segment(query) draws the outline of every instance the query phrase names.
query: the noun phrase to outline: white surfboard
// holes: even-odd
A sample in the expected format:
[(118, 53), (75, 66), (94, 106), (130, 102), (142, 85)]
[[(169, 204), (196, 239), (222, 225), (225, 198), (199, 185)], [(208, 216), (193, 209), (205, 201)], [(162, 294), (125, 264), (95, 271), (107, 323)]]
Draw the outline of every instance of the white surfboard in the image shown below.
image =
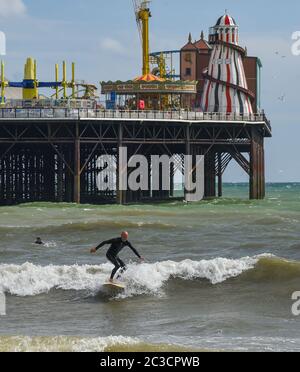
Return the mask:
[(127, 287), (124, 284), (120, 283), (114, 283), (108, 282), (104, 284), (105, 287), (119, 289), (124, 289)]

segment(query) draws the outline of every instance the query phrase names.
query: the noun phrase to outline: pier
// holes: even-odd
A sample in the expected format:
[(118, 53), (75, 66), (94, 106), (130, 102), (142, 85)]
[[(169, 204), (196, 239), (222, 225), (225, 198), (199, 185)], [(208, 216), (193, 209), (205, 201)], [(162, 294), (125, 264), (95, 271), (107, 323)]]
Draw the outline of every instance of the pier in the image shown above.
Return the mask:
[[(75, 63), (72, 63), (72, 75), (68, 80), (66, 60), (62, 64), (62, 78), (56, 63), (53, 81), (43, 81), (38, 78), (37, 61), (30, 57), (26, 59), (24, 79), (18, 82), (7, 80), (4, 66), (1, 62), (0, 151), (0, 205), (10, 205), (29, 202), (64, 202), (102, 204), (108, 203), (123, 204), (173, 200), (178, 197), (175, 188), (175, 176), (180, 172), (194, 180), (196, 174), (195, 167), (188, 173), (184, 166), (184, 155), (192, 156), (195, 165), (197, 155), (203, 155), (205, 160), (204, 168), (205, 198), (223, 197), (223, 175), (231, 161), (236, 161), (249, 177), (249, 199), (263, 199), (265, 195), (265, 138), (272, 137), (272, 127), (261, 106), (261, 72), (262, 64), (259, 58), (248, 56), (248, 51), (239, 45), (239, 28), (234, 18), (225, 12), (210, 29), (208, 41), (202, 31), (200, 39), (194, 42), (190, 33), (187, 44), (180, 49), (180, 76), (174, 71), (173, 52), (150, 53), (149, 22), (152, 15), (148, 1), (134, 1), (134, 9), (142, 43), (142, 75), (123, 81), (102, 81), (100, 96), (96, 84), (76, 80)], [(170, 186), (167, 191), (161, 175), (154, 188), (151, 181), (149, 190), (125, 191), (120, 189), (119, 176), (123, 167), (120, 156), (123, 147), (127, 147), (127, 164), (132, 155), (145, 155), (148, 161), (147, 179), (153, 181), (152, 155), (167, 155), (174, 160), (165, 174)], [(99, 187), (99, 176), (105, 170), (113, 188)], [(109, 155), (113, 165), (108, 172), (107, 165), (98, 162), (101, 155)], [(7, 88), (12, 89), (22, 97), (17, 99), (9, 97)], [(40, 89), (52, 89), (54, 93), (48, 97), (40, 94)], [(127, 174), (128, 178), (136, 170), (130, 167)], [(189, 190), (183, 190), (181, 198), (185, 196)]]
[[(180, 167), (183, 155), (205, 155), (205, 198), (222, 197), (222, 177), (228, 165), (232, 160), (236, 161), (249, 176), (249, 198), (254, 199), (263, 199), (265, 195), (265, 174), (264, 139), (271, 136), (271, 126), (264, 114), (249, 114), (203, 113), (195, 111), (144, 111), (53, 108), (38, 108), (8, 109), (2, 108), (0, 114), (0, 205), (9, 205), (30, 202), (65, 202), (102, 204), (107, 203), (127, 204), (169, 200), (174, 197), (174, 176), (176, 168)], [(135, 154), (150, 155), (174, 155), (179, 163), (170, 169), (171, 188), (169, 192), (163, 190), (157, 191), (99, 191), (97, 184), (97, 176), (100, 170), (96, 160), (103, 154), (114, 155), (118, 170), (118, 149), (122, 146), (128, 147), (128, 157)]]

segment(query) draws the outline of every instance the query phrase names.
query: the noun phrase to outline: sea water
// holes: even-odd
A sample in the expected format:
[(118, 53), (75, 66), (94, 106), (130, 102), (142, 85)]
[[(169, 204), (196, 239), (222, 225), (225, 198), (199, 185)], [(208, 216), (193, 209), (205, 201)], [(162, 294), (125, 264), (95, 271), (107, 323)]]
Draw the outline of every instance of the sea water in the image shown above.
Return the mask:
[[(192, 204), (177, 202), (153, 205), (103, 206), (37, 203), (0, 208), (0, 292), (6, 296), (6, 316), (0, 316), (0, 351), (88, 351), (241, 350), (300, 351), (300, 317), (293, 315), (293, 293), (300, 290), (300, 184), (269, 184), (265, 201), (247, 201), (247, 185), (236, 185), (226, 185), (224, 198)], [(95, 256), (88, 252), (101, 241), (118, 236), (122, 230), (128, 230), (131, 242), (147, 260), (140, 265), (128, 247), (120, 255), (128, 264), (128, 270), (121, 279), (127, 284), (124, 292), (109, 292), (103, 288), (112, 268), (105, 258), (106, 249), (102, 248)], [(39, 235), (45, 244), (39, 247), (33, 243)]]

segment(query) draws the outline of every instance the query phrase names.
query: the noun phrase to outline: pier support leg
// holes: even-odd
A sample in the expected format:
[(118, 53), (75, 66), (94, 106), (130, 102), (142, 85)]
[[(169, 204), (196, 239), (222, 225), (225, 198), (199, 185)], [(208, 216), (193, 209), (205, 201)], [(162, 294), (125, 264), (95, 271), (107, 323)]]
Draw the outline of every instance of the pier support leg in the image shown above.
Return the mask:
[(223, 195), (223, 186), (222, 181), (223, 183), (222, 170), (222, 153), (218, 153), (218, 197), (222, 197)]
[(215, 152), (216, 151), (212, 150), (205, 155), (205, 197), (208, 198), (215, 198), (216, 196), (216, 163), (215, 165), (216, 159)]
[[(67, 166), (65, 169), (66, 174), (65, 175), (65, 191), (66, 189), (65, 196), (65, 202), (69, 203), (73, 201), (73, 174), (70, 169)], [(73, 144), (72, 146), (71, 144), (66, 146), (64, 155), (66, 161), (73, 170)]]
[(79, 134), (78, 132), (79, 128), (77, 123), (75, 144), (74, 163), (74, 202), (78, 204), (80, 204), (81, 200), (80, 198), (81, 194), (81, 158), (80, 149), (81, 151), (80, 144)]
[[(185, 155), (189, 156), (192, 155), (191, 151), (190, 134), (190, 126), (187, 126), (186, 129), (186, 143), (185, 147), (186, 147), (185, 151)], [(184, 193), (184, 198), (186, 199), (189, 192), (185, 186)], [(184, 172), (184, 173), (188, 171), (187, 170), (185, 167)], [(184, 158), (182, 161), (184, 162)]]
[(174, 171), (175, 173), (175, 168), (173, 163), (171, 163), (170, 176), (170, 197), (174, 197), (175, 189), (175, 185), (174, 180), (175, 182), (175, 176)]
[(120, 187), (120, 178), (125, 170), (121, 168), (121, 160), (124, 162), (128, 163), (128, 158), (126, 159), (121, 159), (121, 148), (125, 147), (123, 143), (123, 124), (119, 122), (118, 142), (118, 146), (117, 165), (116, 186), (117, 192), (117, 204), (123, 205), (127, 203), (127, 191), (125, 190), (121, 190)]
[[(64, 187), (63, 174), (64, 170), (63, 169), (63, 162), (60, 156), (57, 156), (57, 201), (59, 202), (63, 202), (64, 192)], [(59, 145), (60, 154), (61, 153), (63, 153), (63, 151)]]
[(35, 199), (42, 200), (44, 200), (48, 202), (52, 202), (55, 201), (55, 163), (54, 154), (52, 150), (49, 145), (49, 149), (45, 152), (42, 172), (44, 173), (44, 191), (45, 192), (39, 191), (40, 187), (39, 185), (40, 181), (38, 176), (36, 180), (36, 186), (35, 184), (37, 194), (41, 194)]
[(264, 144), (264, 140), (263, 136), (259, 134), (254, 127), (252, 130), (252, 135), (250, 157), (250, 199), (255, 200), (260, 200), (265, 198), (265, 163)]

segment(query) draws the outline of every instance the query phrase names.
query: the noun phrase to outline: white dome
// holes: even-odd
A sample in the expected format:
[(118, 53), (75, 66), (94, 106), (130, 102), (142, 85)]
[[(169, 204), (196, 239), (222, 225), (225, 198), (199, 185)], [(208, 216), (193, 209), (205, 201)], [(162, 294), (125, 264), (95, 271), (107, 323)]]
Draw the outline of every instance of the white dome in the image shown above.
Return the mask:
[(217, 26), (220, 27), (237, 26), (237, 25), (234, 19), (230, 15), (226, 14), (224, 15), (218, 19), (217, 23), (216, 24), (216, 28)]

